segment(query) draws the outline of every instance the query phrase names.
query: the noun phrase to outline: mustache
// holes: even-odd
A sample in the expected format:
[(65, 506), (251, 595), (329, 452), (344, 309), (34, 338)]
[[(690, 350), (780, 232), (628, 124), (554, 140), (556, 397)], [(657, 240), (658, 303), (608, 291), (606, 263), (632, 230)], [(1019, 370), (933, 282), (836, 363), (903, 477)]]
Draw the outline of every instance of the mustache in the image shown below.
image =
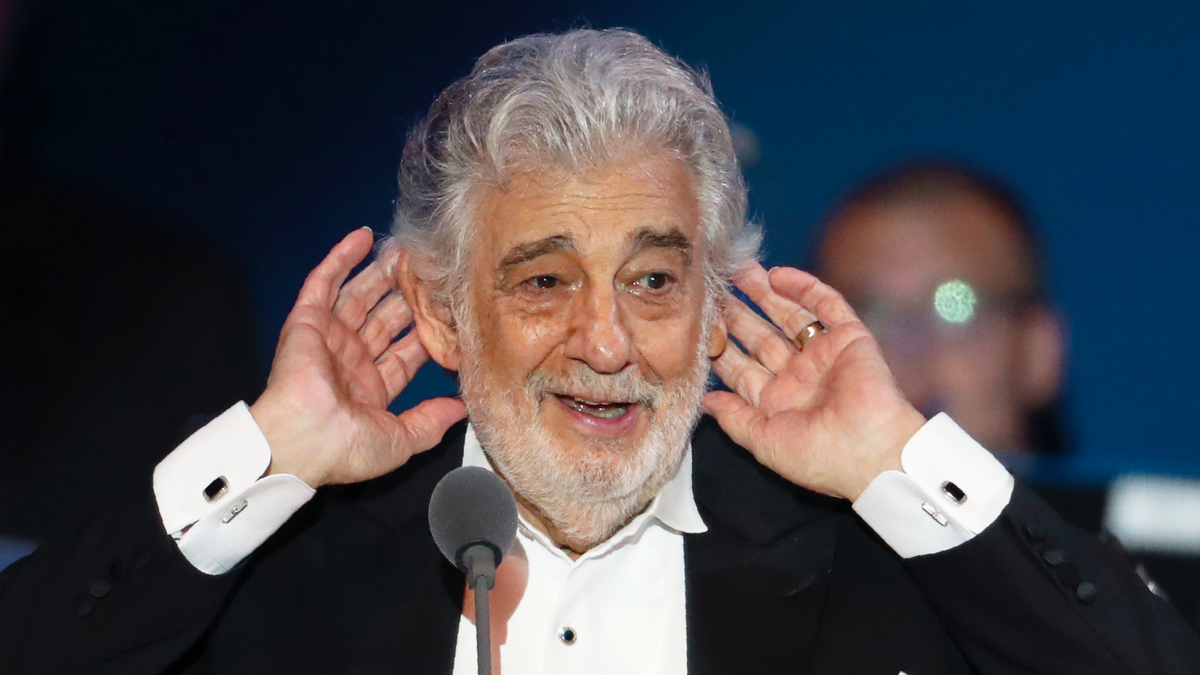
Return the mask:
[(633, 367), (611, 374), (599, 374), (583, 365), (566, 373), (552, 372), (540, 369), (531, 372), (526, 378), (525, 389), (529, 395), (539, 402), (552, 395), (564, 394), (584, 397), (594, 401), (636, 403), (655, 410), (663, 392), (663, 386), (647, 382)]

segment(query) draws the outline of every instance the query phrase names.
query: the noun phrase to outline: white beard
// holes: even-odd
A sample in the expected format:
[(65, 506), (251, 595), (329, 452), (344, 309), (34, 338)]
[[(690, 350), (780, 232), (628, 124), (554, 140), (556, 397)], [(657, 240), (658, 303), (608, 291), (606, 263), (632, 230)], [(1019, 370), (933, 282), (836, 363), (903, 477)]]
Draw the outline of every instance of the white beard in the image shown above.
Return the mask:
[[(565, 374), (534, 370), (527, 378), (522, 393), (501, 391), (482, 362), (480, 341), (471, 321), (459, 323), (462, 353), (460, 383), (470, 421), (489, 459), (515, 492), (568, 541), (589, 548), (604, 541), (644, 509), (678, 471), (689, 446), (690, 435), (698, 420), (709, 367), (706, 344), (701, 340), (694, 353), (690, 370), (677, 383), (649, 384), (631, 367), (613, 375), (601, 375), (582, 364)], [(586, 392), (592, 400), (637, 402), (649, 419), (648, 432), (638, 448), (631, 450), (618, 447), (619, 441), (597, 438), (585, 446), (563, 447), (544, 425), (538, 411), (542, 405), (560, 405), (551, 392)]]

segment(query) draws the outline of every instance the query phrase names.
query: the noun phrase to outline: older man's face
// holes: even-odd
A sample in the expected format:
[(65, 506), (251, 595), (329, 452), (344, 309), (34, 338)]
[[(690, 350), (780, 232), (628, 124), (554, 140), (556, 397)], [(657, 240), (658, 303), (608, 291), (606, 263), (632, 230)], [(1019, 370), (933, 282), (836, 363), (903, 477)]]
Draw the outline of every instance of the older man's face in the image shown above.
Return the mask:
[(693, 181), (680, 160), (668, 155), (652, 155), (580, 176), (529, 172), (516, 175), (505, 190), (490, 190), (476, 208), (477, 234), (470, 263), (469, 314), (461, 329), (463, 389), (472, 419), (492, 459), (521, 496), (570, 537), (592, 545), (643, 507), (678, 468), (704, 387), (709, 353), (720, 339), (710, 311), (707, 322), (700, 212)]

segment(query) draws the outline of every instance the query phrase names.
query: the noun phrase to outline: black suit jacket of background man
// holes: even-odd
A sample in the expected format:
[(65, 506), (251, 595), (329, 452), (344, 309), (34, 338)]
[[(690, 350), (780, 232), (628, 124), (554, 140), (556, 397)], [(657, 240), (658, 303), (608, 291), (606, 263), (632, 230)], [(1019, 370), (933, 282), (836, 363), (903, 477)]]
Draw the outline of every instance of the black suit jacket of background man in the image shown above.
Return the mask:
[[(706, 418), (693, 436), (695, 497), (709, 532), (684, 537), (689, 673), (814, 672), (930, 675), (957, 672), (1200, 672), (1200, 641), (1166, 603), (1146, 591), (1121, 554), (1067, 524), (1020, 485), (999, 520), (971, 541), (948, 552), (901, 561), (844, 504), (792, 486), (758, 464)], [(101, 513), (71, 540), (51, 543), (0, 577), (0, 668), (7, 672), (218, 673), (451, 673), (461, 607), (464, 579), (442, 558), (429, 535), (426, 512), (430, 491), (443, 474), (460, 465), (465, 425), (459, 425), (434, 449), (387, 476), (364, 484), (322, 491), (244, 563), (221, 577), (196, 572), (165, 535), (150, 493)]]

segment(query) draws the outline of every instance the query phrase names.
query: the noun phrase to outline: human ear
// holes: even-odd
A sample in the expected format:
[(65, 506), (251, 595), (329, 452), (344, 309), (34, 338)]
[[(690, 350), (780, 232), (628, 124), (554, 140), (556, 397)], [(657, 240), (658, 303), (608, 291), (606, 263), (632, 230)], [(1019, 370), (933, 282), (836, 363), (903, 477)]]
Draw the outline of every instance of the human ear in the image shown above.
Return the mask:
[(708, 355), (710, 359), (714, 359), (720, 356), (724, 351), (728, 343), (728, 331), (721, 308), (722, 313), (718, 318), (713, 327), (709, 339)]
[(400, 255), (396, 269), (397, 282), (413, 313), (414, 328), (420, 341), (435, 362), (447, 369), (457, 371), (460, 364), (459, 342), (455, 323), (451, 315), (450, 308), (434, 300), (431, 295), (426, 281), (417, 274), (411, 252), (405, 248)]
[(1049, 307), (1039, 306), (1028, 311), (1021, 324), (1021, 371), (1024, 377), (1019, 381), (1027, 409), (1047, 405), (1056, 398), (1062, 385), (1066, 354), (1064, 327), (1060, 316)]

